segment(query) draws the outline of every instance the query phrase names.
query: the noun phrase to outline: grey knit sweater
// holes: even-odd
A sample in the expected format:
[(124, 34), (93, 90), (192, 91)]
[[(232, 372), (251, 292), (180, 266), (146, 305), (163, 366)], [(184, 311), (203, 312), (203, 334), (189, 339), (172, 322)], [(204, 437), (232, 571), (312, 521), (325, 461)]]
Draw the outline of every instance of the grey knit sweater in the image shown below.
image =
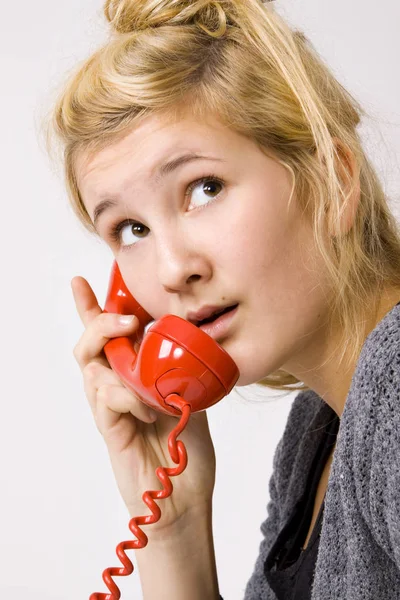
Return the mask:
[[(396, 304), (384, 317), (366, 339), (359, 357), (341, 418), (325, 500), (321, 534), (312, 590), (312, 600), (400, 600), (400, 304)], [(273, 472), (269, 484), (270, 499), (267, 508), (267, 517), (260, 527), (263, 536), (253, 574), (246, 585), (245, 600), (276, 600), (276, 596), (269, 586), (263, 572), (264, 562), (279, 533), (289, 518), (296, 503), (303, 493), (312, 460), (320, 439), (330, 408), (313, 390), (298, 393), (293, 403), (283, 435), (276, 448), (273, 461)]]

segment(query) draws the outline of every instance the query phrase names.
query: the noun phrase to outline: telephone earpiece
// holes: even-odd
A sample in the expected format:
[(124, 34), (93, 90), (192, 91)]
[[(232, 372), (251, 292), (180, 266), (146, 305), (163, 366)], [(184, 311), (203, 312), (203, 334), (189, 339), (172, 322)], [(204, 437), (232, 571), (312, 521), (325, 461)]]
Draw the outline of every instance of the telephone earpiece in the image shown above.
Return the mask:
[[(139, 329), (136, 337), (115, 337), (105, 344), (104, 351), (112, 369), (116, 372), (127, 387), (139, 395), (142, 401), (155, 410), (168, 414), (179, 415), (179, 411), (168, 404), (167, 398), (171, 393), (181, 396), (191, 405), (191, 412), (201, 411), (215, 404), (231, 391), (239, 376), (239, 371), (233, 360), (225, 350), (203, 331), (187, 321), (175, 315), (166, 315), (154, 322), (144, 336), (144, 328), (154, 320), (133, 297), (125, 285), (116, 261), (113, 262), (104, 312), (136, 315), (139, 320)], [(142, 340), (137, 354), (134, 348), (134, 342)]]

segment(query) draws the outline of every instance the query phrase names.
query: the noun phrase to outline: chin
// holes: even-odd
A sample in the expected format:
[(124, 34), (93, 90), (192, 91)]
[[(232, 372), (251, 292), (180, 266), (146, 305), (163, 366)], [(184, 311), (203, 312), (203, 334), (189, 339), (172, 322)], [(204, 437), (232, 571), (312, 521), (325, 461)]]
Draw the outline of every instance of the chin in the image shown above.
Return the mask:
[(265, 347), (259, 340), (255, 341), (245, 336), (233, 336), (219, 342), (225, 351), (229, 354), (236, 364), (239, 371), (239, 377), (235, 385), (240, 387), (258, 383), (263, 379), (281, 368), (286, 355)]
[(242, 387), (240, 386), (245, 386), (257, 383), (267, 375), (265, 373), (259, 374), (261, 373), (247, 372), (244, 369), (242, 373), (238, 365), (240, 374), (235, 386)]
[(269, 357), (265, 355), (263, 361), (261, 356), (249, 355), (251, 356), (237, 356), (235, 361), (234, 353), (231, 355), (237, 366), (239, 371), (239, 377), (236, 383), (236, 386), (245, 386), (258, 383), (266, 377), (280, 369), (282, 364), (281, 361), (268, 361)]
[(225, 342), (223, 341), (219, 343), (224, 350), (229, 354), (236, 364), (239, 371), (239, 377), (235, 385), (236, 386), (244, 386), (256, 383), (261, 379), (267, 375), (265, 371), (265, 365), (255, 364), (257, 360), (257, 356), (248, 356), (243, 346), (239, 346), (239, 353), (237, 343), (229, 343), (231, 340)]

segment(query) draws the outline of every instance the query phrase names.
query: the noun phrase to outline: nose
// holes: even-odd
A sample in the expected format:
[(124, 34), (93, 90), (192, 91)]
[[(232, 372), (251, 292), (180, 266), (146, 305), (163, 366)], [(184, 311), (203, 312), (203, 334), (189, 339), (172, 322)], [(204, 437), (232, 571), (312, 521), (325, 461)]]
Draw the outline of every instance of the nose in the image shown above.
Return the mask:
[(176, 229), (174, 234), (164, 235), (162, 239), (158, 241), (156, 253), (158, 280), (167, 292), (174, 293), (188, 291), (198, 281), (206, 282), (212, 277), (212, 268), (211, 261), (202, 247), (198, 240), (189, 241), (189, 237)]

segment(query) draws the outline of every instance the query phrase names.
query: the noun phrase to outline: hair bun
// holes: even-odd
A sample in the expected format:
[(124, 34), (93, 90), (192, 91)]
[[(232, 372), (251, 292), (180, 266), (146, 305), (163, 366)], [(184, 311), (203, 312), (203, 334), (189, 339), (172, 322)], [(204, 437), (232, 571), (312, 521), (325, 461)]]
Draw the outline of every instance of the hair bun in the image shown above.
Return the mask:
[(129, 33), (134, 31), (157, 27), (164, 25), (195, 24), (199, 26), (211, 35), (222, 36), (226, 29), (227, 19), (223, 5), (227, 3), (223, 1), (217, 2), (206, 0), (106, 0), (104, 7), (104, 13), (107, 20), (115, 31), (119, 33)]

